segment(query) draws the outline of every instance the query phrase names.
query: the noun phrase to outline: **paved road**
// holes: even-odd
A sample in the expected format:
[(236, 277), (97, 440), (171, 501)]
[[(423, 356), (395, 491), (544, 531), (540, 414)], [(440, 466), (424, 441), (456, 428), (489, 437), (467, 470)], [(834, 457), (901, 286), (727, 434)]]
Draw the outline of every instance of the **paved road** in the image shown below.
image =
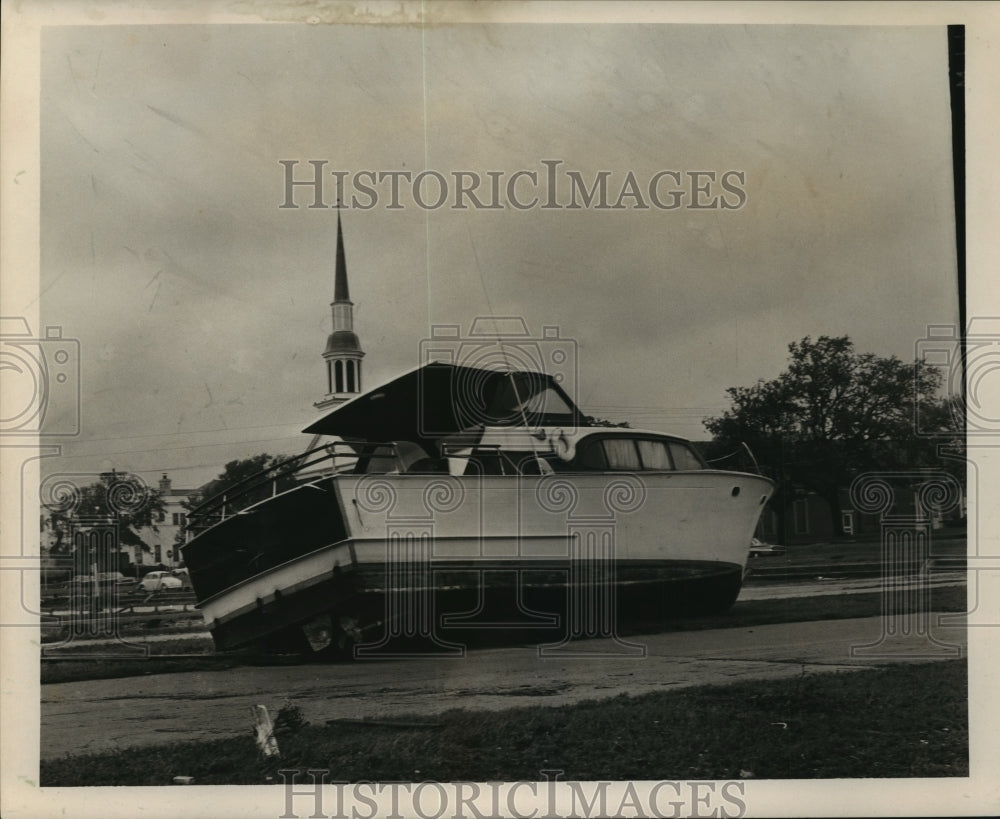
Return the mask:
[[(591, 699), (701, 685), (855, 669), (888, 663), (943, 659), (965, 649), (965, 626), (940, 628), (931, 614), (929, 627), (909, 618), (889, 622), (890, 636), (881, 618), (810, 622), (636, 636), (630, 639), (643, 644), (644, 656), (634, 656), (611, 640), (593, 640), (571, 644), (583, 657), (540, 657), (536, 648), (512, 647), (475, 651), (459, 659), (416, 658), (288, 667), (245, 668), (44, 685), (41, 694), (41, 758), (184, 740), (203, 739), (250, 733), (249, 708), (259, 702), (274, 712), (286, 700), (300, 707), (310, 722), (339, 718), (389, 717), (407, 714), (431, 715), (451, 708), (500, 709), (523, 705), (557, 706)], [(852, 657), (852, 646), (878, 644), (873, 648)]]

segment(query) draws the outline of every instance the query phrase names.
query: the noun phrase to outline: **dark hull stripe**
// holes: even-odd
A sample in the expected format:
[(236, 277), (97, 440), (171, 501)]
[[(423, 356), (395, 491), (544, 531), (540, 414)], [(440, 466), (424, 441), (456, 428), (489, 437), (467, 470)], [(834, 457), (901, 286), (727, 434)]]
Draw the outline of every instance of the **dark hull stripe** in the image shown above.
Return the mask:
[(463, 564), (401, 564), (389, 578), (385, 566), (364, 566), (334, 573), (307, 585), (264, 598), (209, 625), (218, 649), (227, 650), (259, 643), (269, 636), (279, 635), (321, 616), (348, 617), (376, 631), (396, 628), (411, 632), (458, 633), (467, 636), (470, 629), (513, 628), (566, 630), (576, 610), (613, 611), (616, 618), (674, 617), (679, 610), (696, 611), (726, 608), (736, 599), (742, 578), (742, 566), (706, 561), (623, 561), (612, 566), (605, 562), (582, 561), (567, 567), (566, 562), (548, 564), (495, 561), (485, 565), (480, 561)]

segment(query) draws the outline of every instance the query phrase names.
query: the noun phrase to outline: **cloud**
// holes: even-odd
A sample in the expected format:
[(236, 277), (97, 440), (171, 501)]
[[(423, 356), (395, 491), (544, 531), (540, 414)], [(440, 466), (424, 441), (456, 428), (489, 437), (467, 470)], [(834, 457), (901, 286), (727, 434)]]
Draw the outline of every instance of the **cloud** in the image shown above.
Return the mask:
[[(87, 362), (91, 435), (106, 439), (112, 425), (124, 433), (308, 421), (323, 380), (320, 352), (330, 327), (335, 211), (282, 208), (284, 159), (327, 159), (330, 169), (356, 170), (543, 171), (542, 159), (558, 159), (589, 181), (610, 170), (615, 193), (630, 170), (642, 181), (661, 169), (744, 172), (747, 203), (738, 211), (585, 210), (347, 210), (344, 215), (351, 286), (370, 384), (418, 361), (419, 343), (434, 322), (468, 324), (476, 314), (523, 314), (533, 329), (554, 323), (579, 342), (593, 383), (583, 387), (599, 405), (699, 407), (717, 400), (726, 386), (772, 376), (783, 365), (787, 343), (809, 332), (847, 333), (872, 352), (905, 354), (923, 325), (953, 320), (956, 312), (945, 34), (938, 28), (514, 25), (441, 27), (285, 26), (88, 27), (47, 30), (42, 43), (42, 309), (48, 323), (64, 324), (89, 350), (115, 351)], [(147, 458), (165, 467), (166, 453)], [(204, 407), (205, 383), (215, 399)]]

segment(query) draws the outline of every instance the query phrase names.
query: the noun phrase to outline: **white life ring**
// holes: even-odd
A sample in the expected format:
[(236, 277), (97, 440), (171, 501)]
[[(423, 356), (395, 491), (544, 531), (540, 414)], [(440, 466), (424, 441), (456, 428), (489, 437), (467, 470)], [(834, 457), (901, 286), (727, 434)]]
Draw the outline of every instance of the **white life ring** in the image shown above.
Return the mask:
[(576, 451), (576, 447), (574, 442), (570, 440), (563, 429), (559, 428), (550, 433), (549, 442), (556, 455), (563, 461), (570, 461), (574, 458)]

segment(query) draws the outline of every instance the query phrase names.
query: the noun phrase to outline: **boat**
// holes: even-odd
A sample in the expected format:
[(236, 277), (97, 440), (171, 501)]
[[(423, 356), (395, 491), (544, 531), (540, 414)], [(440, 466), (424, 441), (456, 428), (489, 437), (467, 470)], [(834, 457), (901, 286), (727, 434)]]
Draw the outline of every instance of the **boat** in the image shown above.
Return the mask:
[(616, 636), (623, 618), (662, 619), (683, 612), (720, 612), (733, 605), (741, 589), (755, 526), (774, 485), (762, 475), (710, 468), (693, 443), (677, 436), (599, 423), (584, 415), (555, 378), (544, 373), (429, 362), (341, 404), (304, 430), (318, 444), (207, 501), (190, 515), (183, 555), (203, 615), (218, 650), (353, 652), (354, 657), (396, 650), (424, 640), (446, 653), (465, 647), (474, 636), (533, 635), (548, 645), (564, 645), (581, 637)]

